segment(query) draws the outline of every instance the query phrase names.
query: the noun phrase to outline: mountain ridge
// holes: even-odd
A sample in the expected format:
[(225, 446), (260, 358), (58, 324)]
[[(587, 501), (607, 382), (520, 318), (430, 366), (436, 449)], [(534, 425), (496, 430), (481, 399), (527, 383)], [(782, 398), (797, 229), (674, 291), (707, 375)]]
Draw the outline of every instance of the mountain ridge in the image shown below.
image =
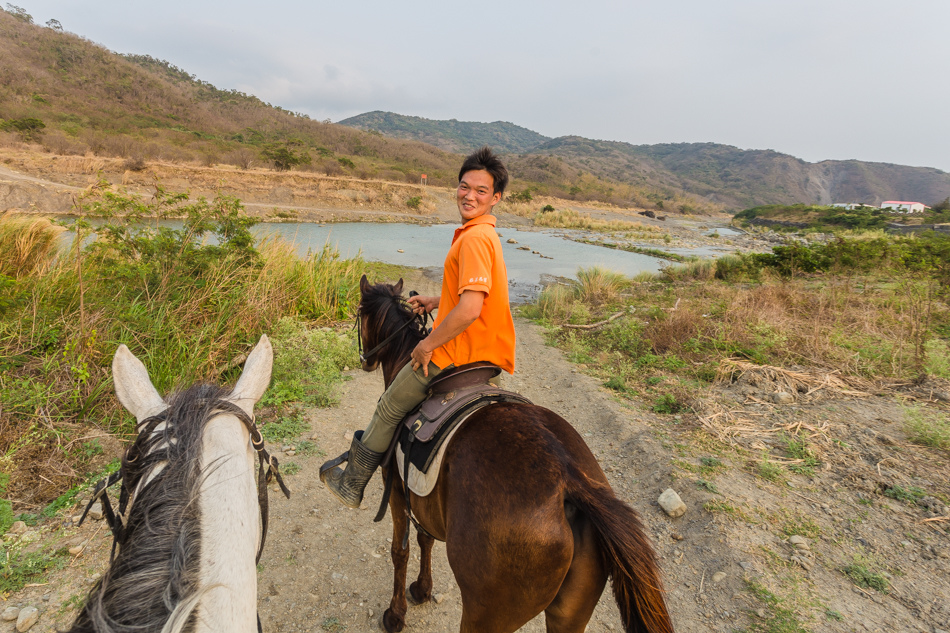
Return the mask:
[[(484, 123), (439, 121), (387, 112), (374, 111), (340, 121), (341, 125), (359, 124), (360, 128), (400, 138), (422, 140), (444, 149), (450, 144), (457, 151), (469, 151), (486, 143), (506, 153), (518, 154), (522, 159), (538, 155), (560, 158), (572, 166), (607, 179), (656, 190), (660, 196), (679, 190), (725, 206), (735, 208), (777, 203), (829, 204), (835, 202), (863, 202), (877, 205), (888, 199), (917, 199), (928, 204), (950, 196), (950, 174), (934, 168), (855, 160), (825, 160), (814, 163), (771, 149), (744, 149), (720, 143), (665, 143), (649, 145), (636, 145), (620, 141), (598, 140), (572, 135), (550, 138), (536, 133), (529, 135), (520, 131), (528, 129), (509, 122)], [(505, 138), (514, 131), (537, 144), (492, 143), (494, 139)], [(468, 135), (459, 139), (461, 131), (468, 131)]]
[(745, 150), (715, 143), (640, 145), (570, 136), (551, 138), (510, 122), (481, 123), (452, 120), (440, 122), (377, 111), (360, 115), (365, 130), (322, 121), (272, 105), (241, 91), (220, 89), (166, 62), (146, 55), (122, 55), (62, 29), (37, 25), (0, 9), (0, 144), (59, 155), (98, 156), (127, 159), (130, 169), (142, 169), (148, 160), (203, 164), (227, 163), (246, 170), (251, 164), (324, 173), (329, 176), (417, 183), (424, 173), (430, 185), (453, 187), (462, 154), (487, 143), (504, 152), (511, 172), (513, 193), (530, 192), (578, 201), (594, 200), (624, 206), (687, 212), (710, 212), (779, 203), (851, 201), (876, 203), (886, 199), (917, 199), (928, 204), (950, 197), (950, 175), (934, 169), (849, 161), (829, 161), (813, 164), (770, 150)]

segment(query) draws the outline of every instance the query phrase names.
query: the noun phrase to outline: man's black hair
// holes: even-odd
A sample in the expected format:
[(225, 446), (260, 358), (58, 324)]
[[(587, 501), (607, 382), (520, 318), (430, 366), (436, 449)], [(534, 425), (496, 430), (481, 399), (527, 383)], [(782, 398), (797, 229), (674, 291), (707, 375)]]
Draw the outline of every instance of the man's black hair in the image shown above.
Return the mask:
[(475, 170), (485, 170), (493, 177), (493, 193), (498, 193), (503, 194), (509, 180), (508, 171), (502, 162), (492, 151), (489, 147), (484, 146), (473, 153), (466, 158), (460, 170), (458, 178), (460, 183), (465, 173)]

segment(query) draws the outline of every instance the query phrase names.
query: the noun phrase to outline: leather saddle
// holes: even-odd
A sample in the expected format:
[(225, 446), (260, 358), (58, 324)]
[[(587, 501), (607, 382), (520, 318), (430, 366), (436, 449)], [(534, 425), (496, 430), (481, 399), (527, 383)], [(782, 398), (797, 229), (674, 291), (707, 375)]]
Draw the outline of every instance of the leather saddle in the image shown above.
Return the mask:
[(427, 471), (447, 435), (474, 410), (498, 402), (517, 402), (530, 404), (530, 400), (519, 394), (499, 388), (489, 381), (501, 373), (501, 368), (489, 362), (476, 362), (457, 367), (442, 373), (429, 384), (429, 397), (405, 418), (398, 429), (383, 461), (384, 466), (390, 463), (398, 442), (408, 459), (422, 474)]
[[(407, 514), (414, 525), (425, 533), (412, 515), (409, 499), (408, 474), (411, 467), (425, 474), (436, 460), (441, 448), (454, 429), (467, 419), (474, 411), (488, 405), (499, 402), (511, 402), (531, 404), (530, 400), (517, 393), (501, 389), (488, 381), (502, 373), (500, 367), (488, 362), (475, 362), (444, 371), (429, 384), (429, 397), (405, 418), (398, 428), (382, 462), (383, 467), (393, 465), (387, 472), (384, 493), (375, 521), (380, 521), (385, 515), (391, 488), (391, 482), (396, 466), (393, 462), (397, 444), (401, 448), (404, 460), (402, 465)], [(402, 546), (407, 546), (408, 529)]]

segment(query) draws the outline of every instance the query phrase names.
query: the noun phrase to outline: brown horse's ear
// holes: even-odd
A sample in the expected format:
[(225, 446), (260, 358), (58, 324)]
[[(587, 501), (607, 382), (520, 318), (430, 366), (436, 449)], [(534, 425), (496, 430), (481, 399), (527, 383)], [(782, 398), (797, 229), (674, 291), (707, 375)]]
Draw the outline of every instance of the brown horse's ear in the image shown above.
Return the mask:
[(393, 286), (393, 293), (396, 295), (400, 295), (402, 294), (403, 284), (404, 283), (402, 278), (400, 278), (398, 282), (394, 285)]
[(360, 281), (360, 288), (361, 294), (366, 294), (367, 291), (370, 285), (368, 281), (367, 276), (363, 274)]

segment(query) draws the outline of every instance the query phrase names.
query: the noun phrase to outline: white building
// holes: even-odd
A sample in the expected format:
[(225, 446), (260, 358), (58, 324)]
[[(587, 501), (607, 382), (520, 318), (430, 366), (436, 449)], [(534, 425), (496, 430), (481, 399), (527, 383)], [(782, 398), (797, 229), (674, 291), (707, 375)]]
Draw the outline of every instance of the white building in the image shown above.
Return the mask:
[(835, 208), (842, 208), (848, 210), (853, 210), (861, 208), (868, 206), (863, 203), (833, 203), (831, 206)]
[(881, 204), (881, 209), (891, 209), (901, 213), (921, 213), (931, 208), (919, 202), (899, 201), (886, 201)]

